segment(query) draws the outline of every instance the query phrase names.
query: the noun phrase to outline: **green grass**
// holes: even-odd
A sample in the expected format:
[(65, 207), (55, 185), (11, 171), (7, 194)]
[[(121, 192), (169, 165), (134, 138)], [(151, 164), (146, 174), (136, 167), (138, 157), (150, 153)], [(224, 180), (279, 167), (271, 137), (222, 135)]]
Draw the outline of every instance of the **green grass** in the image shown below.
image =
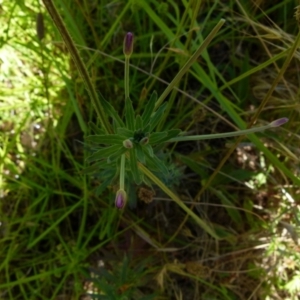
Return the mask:
[[(298, 27), (294, 14), (295, 1), (287, 0), (276, 3), (269, 1), (145, 1), (53, 1), (72, 39), (85, 69), (72, 60), (69, 52), (45, 7), (35, 0), (25, 1), (5, 1), (2, 5), (1, 24), (0, 171), (0, 299), (79, 299), (88, 293), (92, 299), (298, 299), (300, 295), (299, 282), (299, 190), (299, 91), (297, 39)], [(115, 130), (110, 121), (108, 107), (101, 97), (100, 93), (130, 126), (142, 122), (130, 112), (128, 101), (125, 110), (123, 38), (128, 30), (135, 34), (133, 54), (130, 59), (130, 95), (135, 113), (142, 115), (155, 89), (158, 95), (157, 105), (168, 103), (155, 130), (159, 132), (178, 128), (190, 135), (203, 135), (221, 133), (265, 125), (278, 118), (289, 117), (289, 122), (283, 126), (244, 137), (158, 144), (153, 150), (159, 159), (152, 166), (139, 164), (139, 171), (131, 164), (132, 178), (128, 165), (124, 176), (128, 202), (124, 210), (116, 210), (114, 202), (119, 186), (119, 168), (97, 162), (92, 173), (88, 173), (91, 151), (87, 136)], [(226, 21), (210, 42), (205, 41), (222, 18)], [(195, 59), (183, 75), (180, 71), (189, 59)], [(135, 176), (146, 180), (140, 186), (134, 183)], [(159, 162), (163, 162), (170, 169), (165, 175)], [(201, 57), (192, 56), (200, 46)]]

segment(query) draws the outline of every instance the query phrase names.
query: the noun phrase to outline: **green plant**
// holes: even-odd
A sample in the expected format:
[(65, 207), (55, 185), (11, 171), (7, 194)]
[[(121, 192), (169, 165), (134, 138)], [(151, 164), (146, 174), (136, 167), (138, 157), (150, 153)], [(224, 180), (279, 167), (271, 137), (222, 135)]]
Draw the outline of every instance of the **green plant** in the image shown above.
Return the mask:
[[(136, 116), (129, 93), (129, 60), (133, 50), (133, 34), (129, 32), (125, 37), (123, 49), (125, 57), (125, 104), (124, 121), (118, 114), (111, 104), (103, 98), (101, 94), (97, 97), (89, 75), (64, 24), (51, 0), (44, 0), (45, 5), (65, 41), (82, 77), (99, 117), (102, 128), (93, 127), (97, 134), (89, 136), (85, 139), (96, 151), (86, 159), (90, 163), (95, 162), (89, 171), (97, 169), (110, 170), (104, 184), (108, 185), (117, 172), (119, 164), (120, 188), (117, 193), (115, 203), (118, 208), (124, 208), (127, 198), (125, 184), (125, 176), (137, 184), (145, 183), (150, 184), (149, 180), (155, 183), (163, 190), (202, 227), (215, 238), (219, 238), (213, 229), (196, 215), (150, 171), (160, 171), (162, 176), (166, 176), (168, 172), (167, 168), (156, 156), (152, 147), (167, 142), (175, 142), (217, 138), (248, 134), (279, 126), (287, 122), (287, 117), (272, 122), (267, 126), (242, 130), (234, 132), (203, 136), (179, 136), (181, 131), (177, 129), (172, 129), (164, 131), (155, 131), (161, 120), (169, 102), (163, 102), (175, 86), (192, 65), (214, 37), (225, 22), (225, 20), (221, 19), (196, 51), (180, 70), (158, 99), (154, 91), (142, 114)], [(113, 124), (111, 127), (107, 117), (111, 118)], [(145, 174), (148, 179), (144, 178)]]
[(151, 294), (145, 295), (144, 293), (138, 292), (137, 287), (142, 284), (142, 278), (146, 278), (149, 271), (146, 268), (146, 260), (141, 264), (132, 265), (132, 257), (131, 259), (124, 255), (123, 261), (120, 262), (111, 266), (112, 270), (108, 271), (104, 266), (97, 268), (91, 268), (89, 272), (93, 275), (90, 279), (88, 274), (89, 281), (93, 284), (93, 288), (94, 292), (91, 291), (87, 293), (91, 296), (92, 299), (115, 300), (132, 300), (136, 299), (147, 300), (151, 300), (156, 298), (156, 294)]
[[(171, 0), (163, 4), (159, 0), (108, 1), (88, 1), (54, 0), (72, 39), (68, 40), (64, 31), (65, 47), (52, 21), (37, 0), (22, 1), (4, 1), (2, 5), (1, 62), (2, 92), (1, 96), (0, 147), (0, 197), (0, 299), (78, 299), (88, 292), (87, 281), (91, 280), (95, 286), (94, 298), (138, 299), (156, 294), (156, 299), (236, 299), (297, 298), (299, 275), (298, 235), (296, 211), (299, 180), (298, 157), (299, 129), (297, 63), (297, 27), (291, 17), (294, 5), (293, 0), (284, 0), (275, 4), (262, 1), (249, 4), (247, 0), (215, 1), (191, 1)], [(150, 132), (141, 127), (130, 132), (125, 104), (132, 110), (134, 126), (140, 123), (147, 107), (155, 97), (152, 118), (165, 106), (157, 125)], [(238, 139), (227, 143), (219, 133), (233, 131), (232, 135), (248, 134), (244, 144)], [(266, 124), (253, 130), (269, 129), (287, 120), (281, 116), (288, 116), (289, 122), (282, 128), (253, 133), (239, 131)], [(123, 34), (129, 30), (135, 30), (135, 52), (131, 33), (125, 45), (125, 61), (121, 49)], [(227, 19), (218, 34), (209, 33), (221, 19)], [(152, 202), (143, 203), (141, 190), (150, 191)], [(124, 82), (121, 74), (125, 63)], [(268, 120), (280, 119), (268, 125)], [(205, 36), (214, 38), (210, 43)]]

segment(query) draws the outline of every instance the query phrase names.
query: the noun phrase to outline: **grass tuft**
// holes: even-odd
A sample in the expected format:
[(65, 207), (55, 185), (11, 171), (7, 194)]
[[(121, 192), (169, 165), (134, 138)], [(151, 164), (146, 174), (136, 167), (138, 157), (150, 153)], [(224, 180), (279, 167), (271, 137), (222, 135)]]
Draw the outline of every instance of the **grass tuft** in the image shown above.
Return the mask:
[[(0, 299), (296, 299), (300, 298), (299, 281), (299, 146), (299, 80), (298, 76), (299, 10), (294, 1), (286, 0), (277, 2), (233, 0), (227, 1), (170, 1), (144, 0), (123, 2), (103, 1), (29, 1), (3, 1), (0, 18), (2, 22), (0, 56), (1, 63), (0, 177)], [(126, 32), (134, 33), (134, 47), (125, 53), (128, 59), (124, 60), (123, 43)]]

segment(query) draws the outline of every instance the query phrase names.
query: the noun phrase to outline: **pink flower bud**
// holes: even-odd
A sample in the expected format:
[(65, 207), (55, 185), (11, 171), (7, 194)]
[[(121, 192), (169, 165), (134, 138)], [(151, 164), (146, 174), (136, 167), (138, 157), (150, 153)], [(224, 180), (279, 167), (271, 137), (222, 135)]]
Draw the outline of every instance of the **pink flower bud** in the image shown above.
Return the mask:
[(269, 124), (273, 127), (278, 127), (288, 122), (289, 119), (284, 117), (285, 118), (281, 118), (274, 121)]
[(125, 37), (124, 39), (123, 50), (125, 56), (130, 57), (133, 51), (133, 37), (134, 39), (133, 33), (129, 32), (128, 32)]
[(127, 195), (125, 191), (123, 189), (119, 189), (116, 195), (115, 202), (115, 204), (116, 208), (121, 209), (123, 209), (125, 207), (127, 200)]

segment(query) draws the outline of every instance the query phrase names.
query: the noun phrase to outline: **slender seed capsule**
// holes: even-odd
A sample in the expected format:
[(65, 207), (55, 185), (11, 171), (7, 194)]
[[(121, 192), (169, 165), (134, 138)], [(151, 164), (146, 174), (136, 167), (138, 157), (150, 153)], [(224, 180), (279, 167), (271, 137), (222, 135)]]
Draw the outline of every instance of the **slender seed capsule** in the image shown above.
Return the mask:
[(115, 204), (116, 208), (121, 209), (123, 209), (125, 207), (127, 200), (127, 195), (125, 191), (123, 189), (119, 189), (116, 195), (115, 202)]
[(278, 127), (288, 122), (289, 119), (285, 117), (278, 119), (270, 123), (270, 126), (274, 127)]
[(124, 39), (123, 49), (124, 55), (128, 58), (130, 57), (133, 51), (133, 42), (134, 38), (133, 33), (129, 32), (128, 31)]

